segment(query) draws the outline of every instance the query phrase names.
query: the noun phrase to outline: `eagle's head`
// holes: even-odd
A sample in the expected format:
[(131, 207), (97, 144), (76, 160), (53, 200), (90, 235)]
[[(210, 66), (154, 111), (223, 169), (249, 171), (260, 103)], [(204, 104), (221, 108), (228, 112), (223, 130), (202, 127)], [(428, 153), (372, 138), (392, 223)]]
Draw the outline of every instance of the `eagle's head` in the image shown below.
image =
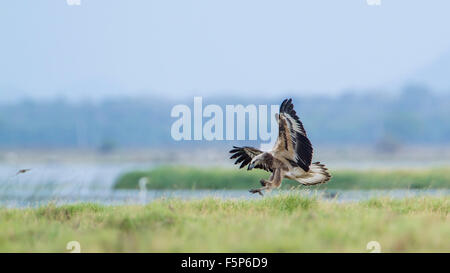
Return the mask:
[(272, 160), (272, 156), (270, 153), (266, 152), (265, 152), (253, 157), (253, 158), (249, 164), (247, 169), (250, 170), (256, 167), (257, 166), (268, 166), (270, 161)]

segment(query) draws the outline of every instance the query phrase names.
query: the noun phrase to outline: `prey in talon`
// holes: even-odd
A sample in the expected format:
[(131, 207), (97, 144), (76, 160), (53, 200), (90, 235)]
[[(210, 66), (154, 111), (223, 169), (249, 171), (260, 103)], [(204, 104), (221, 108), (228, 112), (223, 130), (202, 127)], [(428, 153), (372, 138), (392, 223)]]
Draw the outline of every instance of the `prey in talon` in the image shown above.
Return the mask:
[(264, 170), (271, 173), (269, 180), (261, 179), (260, 182), (262, 187), (250, 190), (251, 193), (258, 193), (262, 196), (264, 191), (269, 191), (280, 187), (284, 177), (298, 182), (303, 185), (313, 185), (325, 183), (330, 180), (331, 176), (324, 164), (317, 162), (312, 163), (313, 149), (302, 123), (297, 115), (292, 103), (292, 99), (285, 99), (280, 106), (279, 114), (275, 116), (279, 126), (279, 132), (277, 140), (271, 151), (265, 152), (255, 148), (246, 146), (242, 147), (233, 146), (229, 153), (232, 153), (231, 159), (237, 158), (234, 164), (240, 164), (240, 168), (247, 166), (247, 170), (251, 170), (255, 168)]

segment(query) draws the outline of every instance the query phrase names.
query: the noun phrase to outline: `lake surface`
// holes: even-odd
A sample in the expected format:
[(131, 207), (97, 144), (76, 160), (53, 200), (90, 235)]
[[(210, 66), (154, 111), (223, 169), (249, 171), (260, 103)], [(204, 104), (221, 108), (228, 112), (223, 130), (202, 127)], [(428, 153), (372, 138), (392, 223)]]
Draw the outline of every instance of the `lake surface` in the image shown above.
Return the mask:
[[(16, 175), (17, 171), (25, 166), (2, 164), (0, 168), (0, 207), (25, 207), (45, 205), (49, 203), (64, 204), (80, 202), (93, 202), (110, 205), (129, 204), (143, 204), (159, 198), (172, 198), (189, 199), (211, 197), (226, 199), (253, 199), (262, 198), (258, 195), (251, 194), (246, 190), (143, 190), (113, 190), (113, 185), (116, 179), (121, 173), (138, 168), (149, 168), (145, 166), (133, 164), (72, 164), (66, 165), (50, 164), (26, 166), (31, 171)], [(313, 191), (303, 190), (294, 193), (309, 195), (317, 194), (320, 198), (328, 200), (334, 199), (340, 202), (347, 202), (363, 200), (375, 197), (386, 196), (397, 198), (428, 195), (435, 196), (450, 195), (450, 190), (405, 190), (347, 190)], [(282, 194), (284, 191), (273, 191), (270, 195)]]

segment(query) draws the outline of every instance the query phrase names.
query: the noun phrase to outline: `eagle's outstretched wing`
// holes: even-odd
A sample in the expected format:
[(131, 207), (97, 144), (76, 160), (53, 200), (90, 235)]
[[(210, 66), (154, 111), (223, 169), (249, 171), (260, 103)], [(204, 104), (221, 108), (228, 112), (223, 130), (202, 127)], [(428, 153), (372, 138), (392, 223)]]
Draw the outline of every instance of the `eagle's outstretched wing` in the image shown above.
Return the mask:
[[(253, 158), (254, 157), (264, 152), (255, 148), (246, 146), (244, 147), (239, 147), (233, 146), (234, 149), (230, 150), (229, 152), (233, 154), (230, 158), (231, 159), (237, 158), (237, 159), (234, 164), (238, 164), (241, 163), (240, 168), (242, 168), (249, 164)], [(264, 165), (260, 164), (255, 166), (255, 168), (263, 169), (264, 170), (268, 171), (272, 171), (271, 169)]]
[(285, 99), (280, 106), (280, 112), (278, 116), (279, 130), (279, 136), (272, 151), (279, 156), (286, 158), (292, 164), (301, 167), (303, 170), (308, 171), (312, 161), (313, 149), (302, 123), (298, 117), (294, 109), (294, 105), (292, 103), (292, 99)]

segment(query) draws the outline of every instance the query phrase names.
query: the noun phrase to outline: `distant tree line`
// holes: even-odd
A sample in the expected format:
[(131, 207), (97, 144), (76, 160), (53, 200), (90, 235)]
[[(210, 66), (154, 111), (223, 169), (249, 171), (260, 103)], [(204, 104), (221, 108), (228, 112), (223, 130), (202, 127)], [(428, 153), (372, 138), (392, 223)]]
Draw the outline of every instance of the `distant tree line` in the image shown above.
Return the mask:
[[(101, 102), (69, 102), (64, 100), (42, 101), (23, 100), (14, 104), (0, 104), (0, 148), (75, 148), (98, 149), (102, 152), (108, 152), (116, 148), (143, 147), (157, 147), (173, 145), (177, 142), (170, 135), (171, 125), (176, 120), (169, 115), (174, 104), (192, 104), (192, 100), (179, 101), (150, 98), (107, 99)], [(412, 85), (404, 88), (400, 94), (394, 95), (367, 93), (358, 95), (350, 93), (335, 97), (319, 96), (309, 97), (292, 94), (296, 110), (302, 121), (313, 143), (342, 144), (394, 145), (395, 143), (416, 144), (450, 144), (450, 94), (434, 94), (424, 87)], [(262, 94), (259, 98), (204, 97), (204, 104), (217, 104), (223, 107), (227, 104), (279, 104), (283, 98), (266, 100)], [(182, 145), (196, 144), (193, 141)], [(217, 141), (210, 145), (219, 145)]]

